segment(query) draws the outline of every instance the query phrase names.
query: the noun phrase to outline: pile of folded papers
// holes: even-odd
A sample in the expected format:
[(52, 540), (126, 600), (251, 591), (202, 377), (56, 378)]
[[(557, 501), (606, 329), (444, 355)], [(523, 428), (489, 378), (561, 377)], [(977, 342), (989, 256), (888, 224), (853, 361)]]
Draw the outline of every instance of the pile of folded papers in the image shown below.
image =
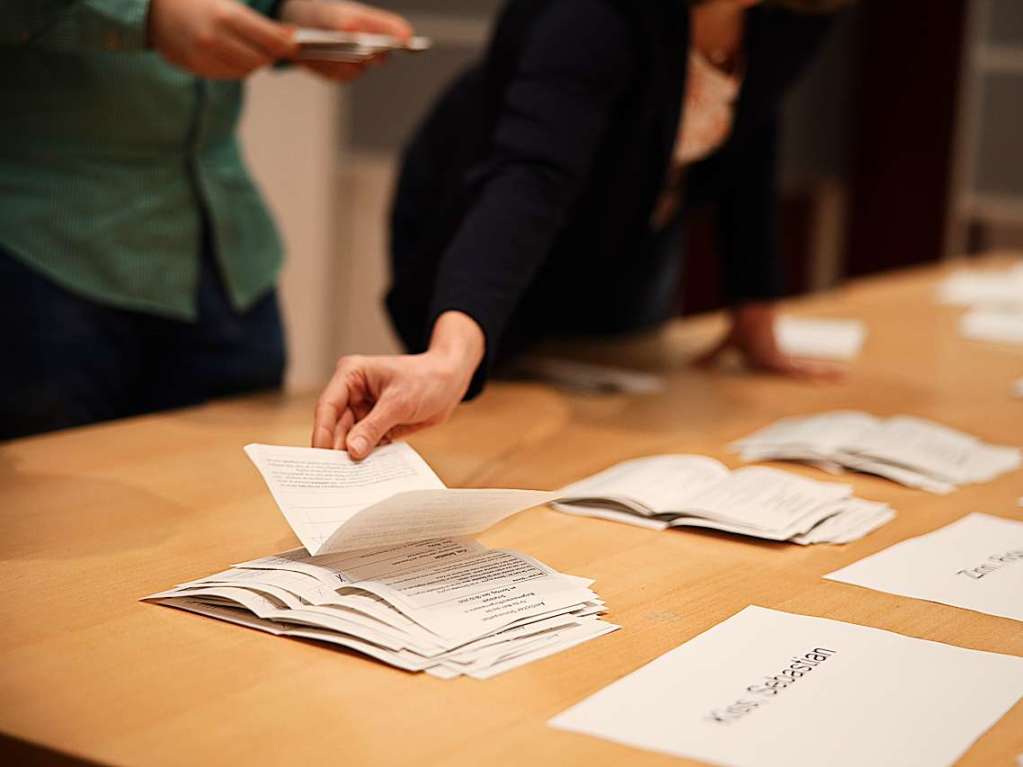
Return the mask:
[(787, 541), (798, 544), (843, 543), (860, 538), (894, 518), (894, 512), (885, 504), (855, 498), (847, 484), (819, 481), (768, 467), (747, 467), (732, 471), (714, 459), (698, 455), (656, 455), (625, 461), (557, 491), (559, 498), (550, 504), (560, 511), (576, 515), (601, 518), (656, 529), (692, 527), (710, 529), (774, 541)]
[(960, 485), (988, 481), (1002, 474), (1019, 468), (1021, 460), (1020, 448), (987, 444), (973, 436), (925, 419), (908, 416), (880, 418), (859, 411), (835, 411), (815, 415), (785, 418), (732, 444), (747, 461), (786, 460), (807, 462), (833, 472), (849, 469), (881, 476), (903, 484), (937, 493), (948, 493)]
[(353, 650), (408, 671), (424, 671), (442, 678), (461, 676), (487, 678), (616, 630), (618, 626), (599, 619), (605, 604), (590, 590), (591, 580), (562, 574), (526, 555), (507, 550), (492, 550), (470, 539), (439, 539), (379, 549), (311, 556), (303, 548), (239, 564), (228, 570), (149, 596), (147, 600), (283, 636), (313, 640)]

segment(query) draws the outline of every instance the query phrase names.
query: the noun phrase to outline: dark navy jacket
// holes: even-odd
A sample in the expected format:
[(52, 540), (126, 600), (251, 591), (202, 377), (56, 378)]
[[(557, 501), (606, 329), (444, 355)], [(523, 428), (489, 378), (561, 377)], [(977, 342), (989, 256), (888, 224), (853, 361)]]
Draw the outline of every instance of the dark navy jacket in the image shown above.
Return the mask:
[[(651, 213), (665, 186), (682, 108), (689, 49), (689, 8), (679, 0), (512, 0), (502, 12), (483, 60), (460, 76), (440, 98), (406, 150), (392, 210), (392, 283), (386, 303), (396, 329), (411, 352), (425, 350), (435, 318), (445, 310), (457, 309), (475, 318), (485, 333), (488, 351), (468, 395), (478, 393), (493, 362), (527, 326), (563, 327), (571, 316), (615, 290), (622, 269), (643, 270), (649, 251)], [(717, 200), (725, 290), (733, 302), (777, 297), (781, 289), (775, 257), (776, 155), (778, 113), (783, 93), (812, 56), (830, 19), (762, 5), (749, 11), (745, 45), (747, 69), (729, 141), (710, 157), (687, 168), (684, 179), (686, 206)]]

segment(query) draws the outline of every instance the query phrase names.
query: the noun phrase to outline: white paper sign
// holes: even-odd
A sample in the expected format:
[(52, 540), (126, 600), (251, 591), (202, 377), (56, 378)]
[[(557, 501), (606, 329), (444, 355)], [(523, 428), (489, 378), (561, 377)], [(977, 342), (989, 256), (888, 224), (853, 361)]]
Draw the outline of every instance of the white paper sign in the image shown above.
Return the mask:
[(866, 766), (933, 767), (952, 764), (1023, 695), (1023, 658), (969, 650), (867, 627), (751, 606), (552, 719), (550, 725), (668, 754), (739, 767), (862, 767)]
[(1012, 344), (1023, 344), (1023, 312), (1018, 309), (1012, 310), (984, 308), (977, 308), (968, 312), (961, 317), (959, 327), (961, 335), (969, 339), (988, 342)]
[(890, 593), (932, 601), (1023, 621), (1023, 522), (974, 513), (931, 533), (904, 541), (828, 575), (824, 578)]

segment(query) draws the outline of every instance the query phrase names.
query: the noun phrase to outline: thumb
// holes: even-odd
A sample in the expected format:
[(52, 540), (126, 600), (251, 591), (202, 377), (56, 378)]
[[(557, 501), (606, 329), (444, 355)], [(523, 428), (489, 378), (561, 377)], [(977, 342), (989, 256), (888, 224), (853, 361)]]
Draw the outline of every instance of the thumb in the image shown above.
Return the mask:
[(371, 451), (391, 429), (402, 421), (403, 409), (395, 398), (385, 396), (379, 400), (367, 415), (349, 431), (346, 441), (347, 450), (354, 459), (359, 460), (367, 456)]

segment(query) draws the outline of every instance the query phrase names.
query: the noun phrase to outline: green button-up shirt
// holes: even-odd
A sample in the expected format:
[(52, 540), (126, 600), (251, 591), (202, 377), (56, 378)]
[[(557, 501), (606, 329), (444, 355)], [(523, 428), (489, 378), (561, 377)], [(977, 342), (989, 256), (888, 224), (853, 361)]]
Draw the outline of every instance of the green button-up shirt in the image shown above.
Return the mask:
[[(169, 65), (145, 46), (147, 0), (4, 0), (0, 5), (0, 246), (70, 290), (107, 304), (184, 319), (195, 318), (203, 217), (208, 218), (218, 261), (233, 305), (243, 309), (273, 286), (281, 261), (281, 244), (268, 212), (243, 163), (235, 131), (243, 97), (240, 83), (201, 80)], [(249, 5), (268, 13), (274, 0), (250, 0)]]

